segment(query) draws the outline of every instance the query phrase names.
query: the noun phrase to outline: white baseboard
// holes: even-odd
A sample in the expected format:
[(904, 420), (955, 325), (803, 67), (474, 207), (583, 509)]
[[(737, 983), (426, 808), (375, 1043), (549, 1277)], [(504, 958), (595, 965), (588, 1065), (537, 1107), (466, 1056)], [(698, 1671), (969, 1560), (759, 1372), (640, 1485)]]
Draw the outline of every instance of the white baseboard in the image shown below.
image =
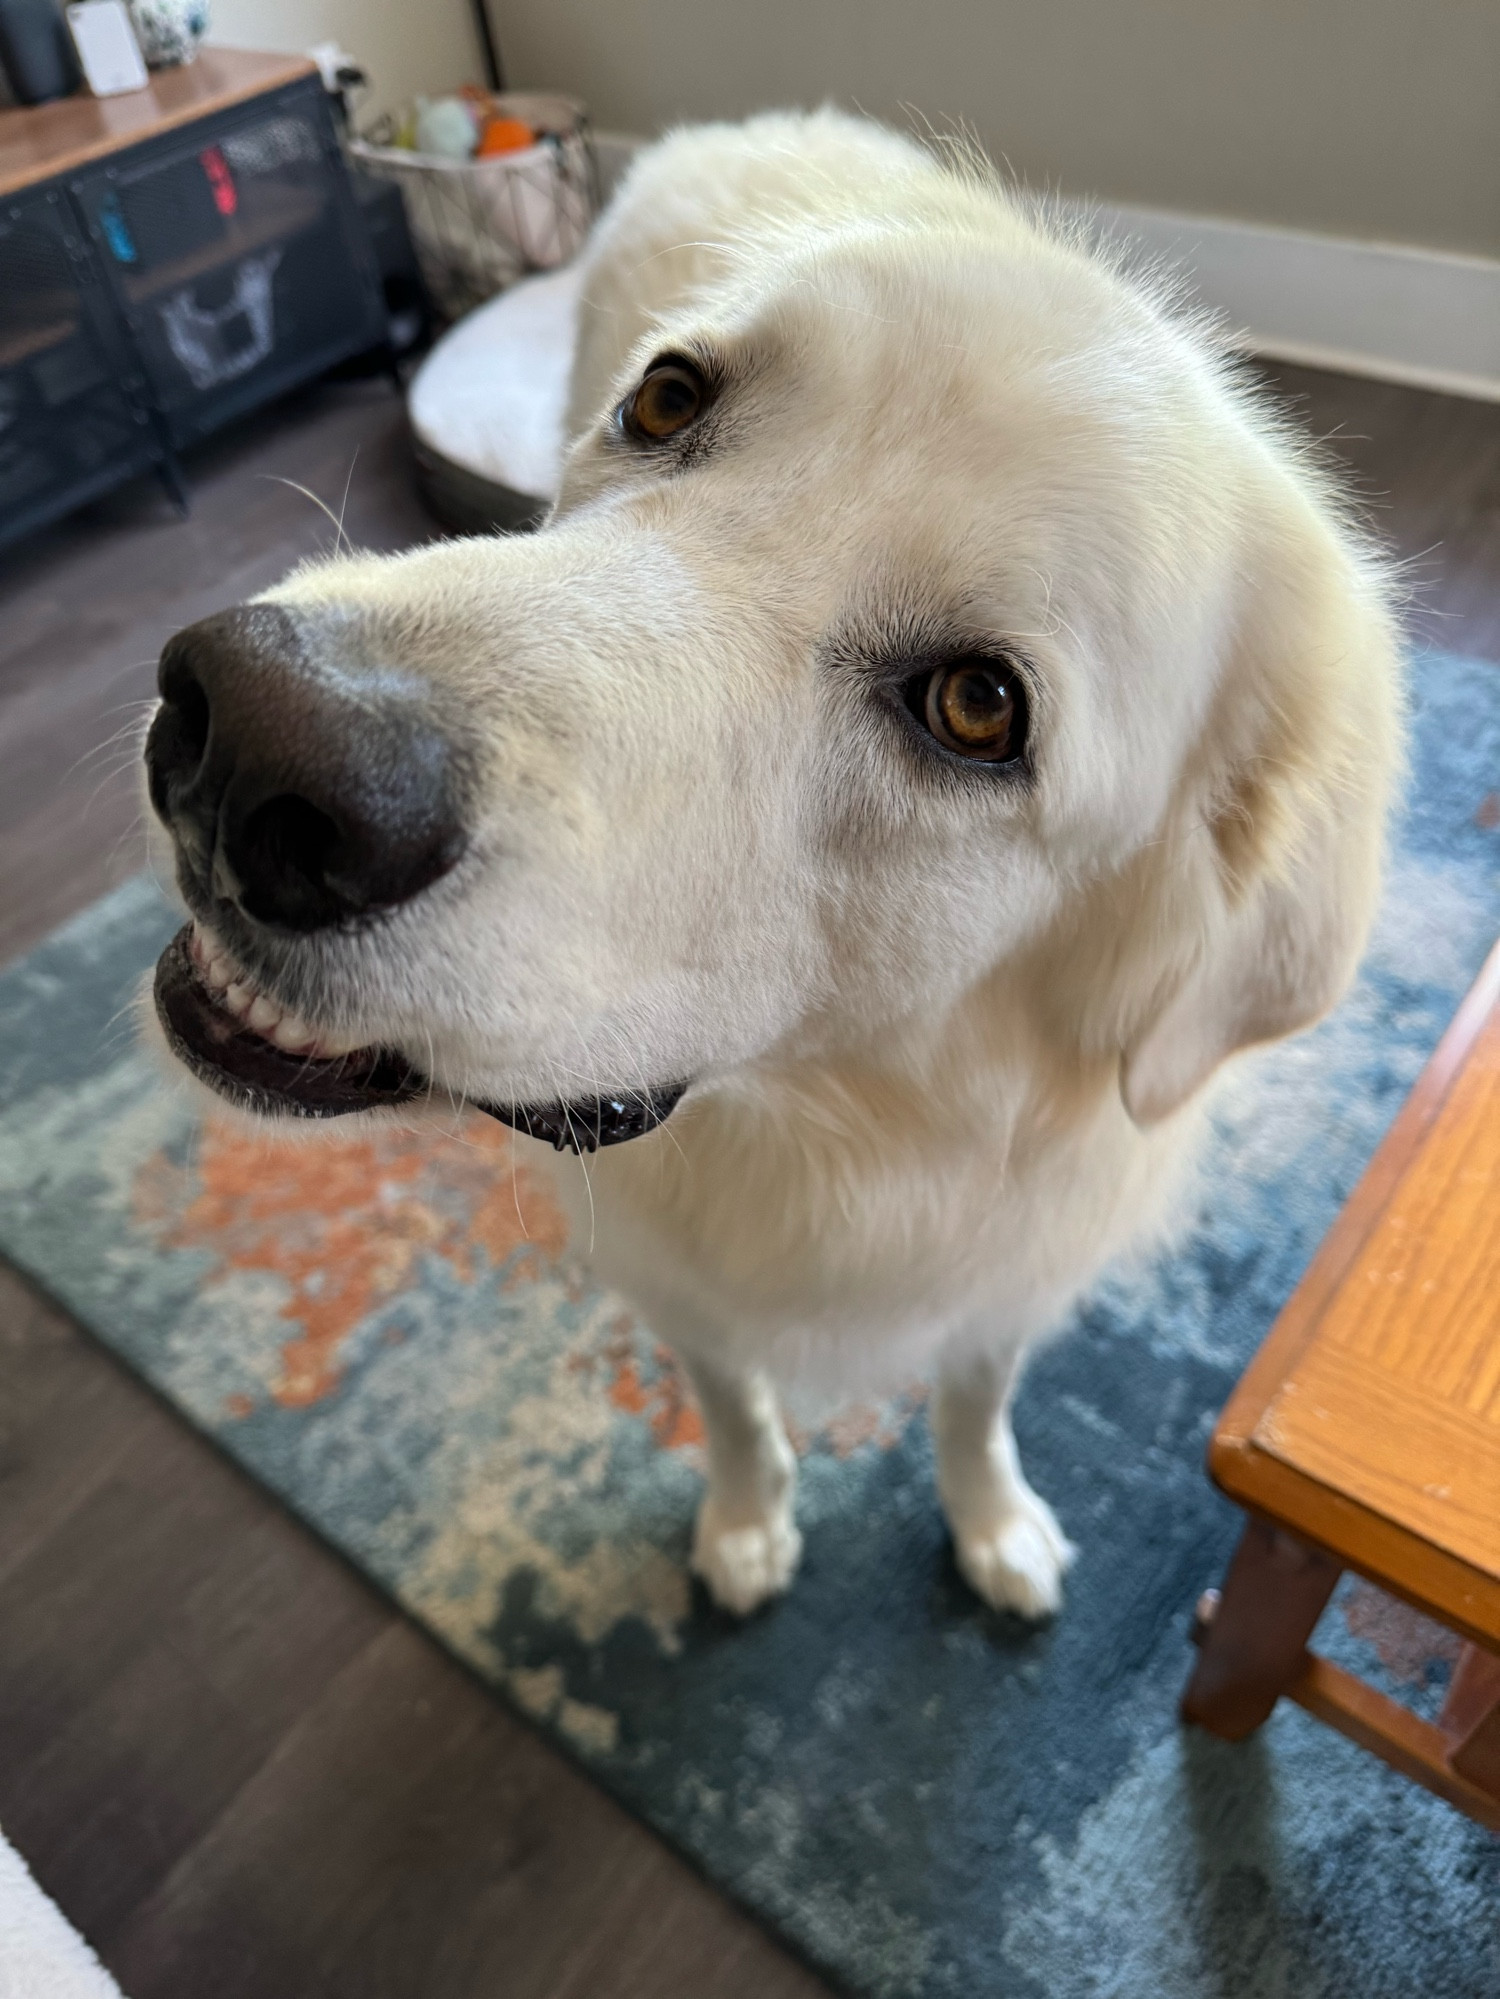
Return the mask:
[(1500, 401), (1500, 260), (1348, 239), (1138, 207), (1106, 206), (1095, 211), (1109, 232), (1139, 241), (1152, 255), (1189, 272), (1196, 295), (1242, 331), (1246, 349), (1273, 358), (1484, 400)]
[[(1090, 204), (1090, 212), (1109, 233), (1136, 240), (1154, 257), (1188, 272), (1196, 295), (1240, 332), (1246, 350), (1271, 358), (1489, 401), (1500, 401), (1500, 260), (1126, 205)], [(596, 134), (604, 192), (610, 192), (643, 140), (627, 133)]]

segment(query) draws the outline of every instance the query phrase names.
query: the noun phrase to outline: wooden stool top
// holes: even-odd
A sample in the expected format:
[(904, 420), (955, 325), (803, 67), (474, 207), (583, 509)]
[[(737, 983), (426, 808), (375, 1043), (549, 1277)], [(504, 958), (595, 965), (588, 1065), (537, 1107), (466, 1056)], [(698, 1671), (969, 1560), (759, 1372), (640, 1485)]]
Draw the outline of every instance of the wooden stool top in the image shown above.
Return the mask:
[(209, 47), (201, 50), (194, 62), (153, 72), (145, 89), (100, 99), (85, 91), (42, 105), (0, 110), (0, 198), (108, 155), (314, 73), (314, 64), (304, 57)]
[(1326, 1548), (1350, 1566), (1482, 1643), (1500, 1648), (1500, 952), (1498, 945), (1370, 1166), (1223, 1413), (1208, 1454), (1214, 1480), (1239, 1504)]

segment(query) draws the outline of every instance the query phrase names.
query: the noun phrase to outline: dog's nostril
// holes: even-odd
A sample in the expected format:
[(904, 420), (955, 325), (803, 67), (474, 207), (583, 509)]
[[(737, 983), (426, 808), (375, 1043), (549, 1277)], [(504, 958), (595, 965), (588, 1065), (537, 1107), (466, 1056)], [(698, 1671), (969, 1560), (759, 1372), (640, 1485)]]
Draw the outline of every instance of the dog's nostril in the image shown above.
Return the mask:
[(208, 696), (197, 678), (183, 666), (164, 678), (162, 700), (147, 737), (146, 757), (151, 798), (158, 812), (167, 818), (170, 808), (169, 789), (189, 783), (200, 769), (206, 752), (212, 720)]
[(200, 762), (207, 746), (211, 720), (211, 713), (208, 698), (200, 683), (190, 675), (184, 675), (168, 700), (182, 752), (195, 763)]
[(300, 795), (283, 793), (263, 802), (248, 815), (235, 843), (235, 866), (241, 878), (241, 901), (248, 914), (292, 928), (313, 928), (339, 917), (344, 899), (331, 882), (344, 834), (334, 819)]

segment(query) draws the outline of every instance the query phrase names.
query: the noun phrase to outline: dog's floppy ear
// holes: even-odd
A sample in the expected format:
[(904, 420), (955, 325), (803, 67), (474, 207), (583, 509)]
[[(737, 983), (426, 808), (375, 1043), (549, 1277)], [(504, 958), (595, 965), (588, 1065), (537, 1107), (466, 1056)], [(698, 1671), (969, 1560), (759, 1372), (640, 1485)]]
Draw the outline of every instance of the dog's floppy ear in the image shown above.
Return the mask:
[[(1122, 1057), (1120, 1082), (1125, 1106), (1137, 1125), (1149, 1126), (1183, 1105), (1226, 1057), (1247, 1046), (1281, 1037), (1313, 1023), (1337, 1002), (1353, 974), (1368, 926), (1374, 886), (1358, 878), (1357, 856), (1337, 851), (1359, 841), (1355, 830), (1324, 825), (1299, 853), (1283, 878), (1258, 883), (1206, 941), (1200, 961)], [(1379, 832), (1370, 843), (1369, 874), (1374, 875)]]
[(1284, 543), (1268, 579), (1252, 587), (1218, 700), (1207, 722), (1198, 777), (1170, 894), (1180, 921), (1159, 923), (1158, 936), (1187, 933), (1187, 951), (1157, 972), (1157, 1000), (1127, 1039), (1120, 1066), (1121, 1096), (1133, 1121), (1148, 1126), (1180, 1107), (1234, 1051), (1308, 1027), (1335, 1004), (1349, 983), (1363, 948), (1378, 897), (1385, 812), (1397, 768), (1400, 700), (1396, 630), (1376, 567), (1322, 524), (1290, 556)]

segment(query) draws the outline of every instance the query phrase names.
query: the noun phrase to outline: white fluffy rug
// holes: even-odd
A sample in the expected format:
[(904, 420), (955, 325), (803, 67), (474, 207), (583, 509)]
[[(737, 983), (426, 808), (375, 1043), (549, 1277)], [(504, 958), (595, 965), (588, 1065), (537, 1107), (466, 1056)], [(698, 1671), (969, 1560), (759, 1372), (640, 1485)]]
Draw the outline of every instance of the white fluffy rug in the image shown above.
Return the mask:
[(119, 1987), (88, 1946), (36, 1884), (20, 1856), (0, 1836), (0, 1999), (121, 1999)]

